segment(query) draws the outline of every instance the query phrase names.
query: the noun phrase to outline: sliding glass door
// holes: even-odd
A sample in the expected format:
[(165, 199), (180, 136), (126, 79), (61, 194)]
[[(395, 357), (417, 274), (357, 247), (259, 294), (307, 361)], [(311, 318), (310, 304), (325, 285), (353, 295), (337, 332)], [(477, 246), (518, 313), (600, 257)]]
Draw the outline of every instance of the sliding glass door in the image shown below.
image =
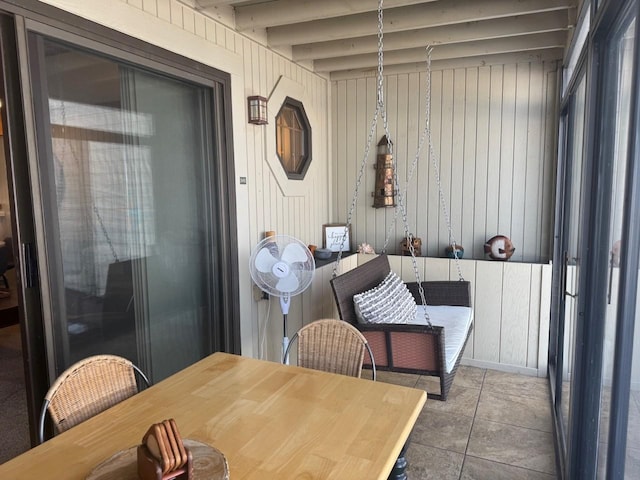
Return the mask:
[(579, 234), (584, 217), (584, 207), (586, 200), (584, 158), (585, 108), (586, 92), (586, 76), (583, 67), (577, 76), (577, 80), (571, 91), (562, 119), (562, 131), (564, 138), (563, 161), (558, 180), (558, 198), (559, 204), (556, 229), (562, 233), (558, 238), (555, 248), (555, 263), (560, 266), (555, 273), (554, 310), (558, 312), (554, 323), (555, 331), (555, 344), (551, 345), (550, 371), (553, 384), (554, 407), (558, 421), (557, 428), (561, 438), (560, 449), (566, 452), (567, 444), (566, 437), (569, 427), (570, 412), (576, 336), (576, 326), (580, 319), (577, 306), (579, 292), (578, 287), (583, 256), (581, 238)]
[(637, 306), (640, 233), (640, 136), (640, 92), (637, 69), (639, 56), (637, 30), (638, 1), (606, 2), (597, 9), (583, 56), (583, 70), (577, 70), (564, 103), (559, 186), (554, 278), (553, 341), (550, 350), (550, 372), (553, 386), (556, 435), (562, 478), (597, 479), (615, 479), (640, 478), (640, 365), (637, 360), (640, 349), (640, 325)]
[(226, 280), (221, 273), (229, 271), (223, 248), (223, 235), (228, 218), (221, 217), (228, 203), (220, 173), (226, 171), (223, 143), (223, 95), (219, 84), (187, 75), (164, 66), (137, 65), (130, 55), (121, 58), (108, 49), (79, 46), (70, 35), (61, 39), (33, 32), (27, 37), (37, 136), (38, 175), (33, 188), (40, 193), (46, 268), (43, 281), (50, 295), (50, 317), (44, 322), (52, 377), (77, 360), (93, 354), (110, 353), (128, 357), (157, 381), (218, 350), (225, 349), (224, 317)]

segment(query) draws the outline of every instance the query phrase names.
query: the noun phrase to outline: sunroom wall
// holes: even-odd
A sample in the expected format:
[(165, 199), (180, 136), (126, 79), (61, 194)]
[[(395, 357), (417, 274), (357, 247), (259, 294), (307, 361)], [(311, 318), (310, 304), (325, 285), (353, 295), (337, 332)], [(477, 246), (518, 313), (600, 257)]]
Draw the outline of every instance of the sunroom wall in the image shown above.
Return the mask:
[[(547, 263), (552, 255), (553, 209), (556, 156), (558, 60), (540, 60), (507, 64), (438, 68), (434, 65), (431, 80), (431, 109), (430, 124), (433, 146), (454, 237), (465, 249), (464, 258), (484, 259), (483, 244), (492, 236), (500, 234), (510, 237), (516, 249), (511, 262)], [(342, 223), (346, 220), (376, 106), (377, 84), (374, 71), (351, 77), (345, 75), (331, 82), (332, 149), (334, 196), (333, 218)], [(401, 191), (404, 187), (424, 129), (427, 77), (426, 68), (421, 71), (394, 72), (384, 76), (383, 92)], [(439, 200), (434, 170), (428, 157), (428, 142), (424, 143), (412, 182), (408, 186), (406, 202), (409, 231), (422, 239), (422, 255), (442, 257), (450, 238)], [(382, 248), (394, 215), (393, 209), (372, 207), (375, 176), (375, 146), (384, 134), (383, 121), (379, 119), (364, 172), (352, 223), (352, 246), (369, 242), (378, 252)], [(390, 236), (387, 253), (398, 254), (404, 230), (402, 218), (398, 218)]]
[[(268, 302), (254, 300), (249, 268), (249, 259), (252, 247), (270, 230), (297, 237), (306, 243), (317, 243), (321, 241), (322, 224), (330, 221), (330, 166), (327, 149), (329, 142), (328, 120), (329, 90), (328, 80), (291, 61), (184, 4), (174, 0), (42, 0), (43, 2), (231, 74), (231, 85), (238, 238), (238, 258), (240, 278), (241, 342), (243, 355), (259, 357), (259, 325), (264, 325)], [(271, 102), (287, 95), (303, 102), (311, 123), (313, 138), (312, 162), (303, 182), (282, 182), (283, 172), (274, 152), (275, 124), (273, 120), (280, 106)], [(252, 95), (271, 96), (269, 104), (270, 125), (258, 126), (247, 124), (247, 97)], [(272, 321), (266, 335), (273, 338), (270, 357), (277, 359), (281, 326)], [(302, 316), (302, 299), (293, 298), (290, 315)], [(273, 300), (272, 313), (280, 309)], [(246, 177), (246, 184), (240, 184), (240, 177)]]

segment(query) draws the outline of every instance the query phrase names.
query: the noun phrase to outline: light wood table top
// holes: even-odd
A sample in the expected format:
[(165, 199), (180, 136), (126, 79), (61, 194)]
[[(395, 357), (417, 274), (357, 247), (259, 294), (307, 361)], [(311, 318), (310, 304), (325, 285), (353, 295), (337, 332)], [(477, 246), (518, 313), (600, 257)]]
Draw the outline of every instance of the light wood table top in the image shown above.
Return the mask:
[(222, 353), (215, 353), (152, 387), (0, 466), (0, 478), (33, 480), (46, 478), (83, 479), (99, 464), (116, 453), (138, 444), (150, 424), (174, 417), (183, 438), (204, 442), (220, 450), (228, 460), (231, 480), (308, 479), (329, 479), (370, 480), (387, 478), (426, 400), (425, 391)]

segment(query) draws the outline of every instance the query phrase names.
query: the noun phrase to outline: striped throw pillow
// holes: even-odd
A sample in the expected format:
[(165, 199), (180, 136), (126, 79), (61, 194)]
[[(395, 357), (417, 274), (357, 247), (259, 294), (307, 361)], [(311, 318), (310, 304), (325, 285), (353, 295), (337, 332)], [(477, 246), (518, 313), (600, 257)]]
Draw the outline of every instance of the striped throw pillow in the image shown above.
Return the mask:
[(408, 323), (414, 320), (416, 316), (416, 304), (412, 295), (405, 284), (392, 270), (379, 285), (370, 290), (354, 295), (353, 299), (355, 310), (359, 323), (368, 324), (379, 324), (386, 323), (403, 324)]

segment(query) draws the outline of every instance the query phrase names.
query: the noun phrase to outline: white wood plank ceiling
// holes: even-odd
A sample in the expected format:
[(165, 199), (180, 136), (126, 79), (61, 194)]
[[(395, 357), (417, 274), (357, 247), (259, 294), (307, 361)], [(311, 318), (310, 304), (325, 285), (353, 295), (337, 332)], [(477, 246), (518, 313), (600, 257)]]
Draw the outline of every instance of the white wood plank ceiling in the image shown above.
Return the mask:
[[(561, 59), (572, 34), (580, 0), (384, 0), (384, 65), (399, 68), (416, 67), (425, 60), (425, 45), (434, 45), (433, 57), (434, 65), (438, 62), (459, 62), (463, 58), (467, 63), (484, 64), (512, 60)], [(239, 32), (258, 40), (295, 61), (308, 66), (317, 72), (339, 76), (348, 72), (374, 70), (378, 59), (377, 14), (378, 0), (181, 0), (202, 12), (222, 22)]]

